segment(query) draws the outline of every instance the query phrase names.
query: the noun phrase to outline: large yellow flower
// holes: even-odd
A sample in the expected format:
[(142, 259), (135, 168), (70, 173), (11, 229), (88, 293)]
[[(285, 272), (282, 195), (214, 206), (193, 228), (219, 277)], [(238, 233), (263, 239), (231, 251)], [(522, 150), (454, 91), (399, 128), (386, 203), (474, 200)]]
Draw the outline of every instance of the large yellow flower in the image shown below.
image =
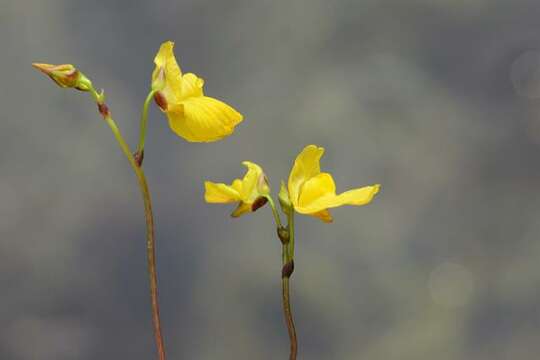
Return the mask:
[(297, 157), (291, 171), (288, 182), (288, 189), (290, 200), (295, 211), (299, 213), (314, 216), (326, 222), (332, 222), (332, 217), (328, 209), (344, 205), (355, 205), (359, 206), (368, 204), (379, 190), (380, 186), (379, 184), (368, 186), (347, 191), (338, 195), (336, 193), (336, 187), (332, 176), (328, 173), (321, 173), (319, 162), (324, 152), (323, 148), (312, 145), (307, 145)]
[(171, 129), (178, 135), (191, 142), (209, 142), (221, 139), (231, 134), (234, 130), (235, 126), (243, 120), (242, 115), (227, 104), (211, 97), (204, 96), (203, 91), (204, 80), (191, 73), (183, 74), (175, 58), (173, 51), (174, 42), (168, 41), (162, 44), (154, 60), (156, 66), (152, 75), (153, 88), (161, 89), (156, 95), (156, 100), (161, 109), (166, 113)]
[(269, 195), (270, 190), (267, 181), (266, 177), (261, 167), (254, 163), (245, 160), (242, 164), (248, 169), (243, 179), (235, 179), (230, 186), (223, 183), (214, 183), (209, 181), (205, 181), (205, 201), (209, 203), (239, 203), (238, 206), (231, 215), (237, 217), (249, 212), (255, 211), (267, 202), (266, 196)]

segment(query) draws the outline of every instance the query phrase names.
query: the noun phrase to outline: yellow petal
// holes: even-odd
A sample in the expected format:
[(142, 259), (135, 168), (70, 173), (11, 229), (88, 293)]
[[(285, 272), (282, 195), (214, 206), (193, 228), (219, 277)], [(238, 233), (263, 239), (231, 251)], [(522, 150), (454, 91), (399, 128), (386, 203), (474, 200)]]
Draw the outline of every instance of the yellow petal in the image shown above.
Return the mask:
[(243, 120), (242, 115), (228, 105), (216, 99), (210, 97), (202, 96), (189, 98), (178, 104), (172, 106), (167, 112), (170, 128), (178, 135), (191, 142), (209, 142), (219, 140), (231, 134), (234, 130), (235, 126)]
[(182, 73), (174, 55), (173, 49), (174, 47), (174, 42), (168, 41), (162, 44), (154, 60), (156, 66), (152, 75), (152, 82), (156, 81), (160, 75), (160, 71), (164, 73), (165, 79), (165, 87), (161, 91), (169, 103), (175, 103), (179, 101), (182, 88)]
[(329, 173), (321, 173), (317, 175), (304, 182), (300, 190), (300, 194), (297, 205), (299, 207), (309, 207), (313, 203), (324, 197), (335, 197), (336, 186), (332, 177)]
[(241, 162), (248, 170), (244, 176), (242, 183), (242, 190), (239, 194), (244, 202), (253, 202), (260, 195), (257, 190), (258, 190), (258, 183), (260, 178), (263, 173), (262, 168), (256, 164), (248, 161)]
[(300, 193), (300, 189), (304, 182), (317, 175), (320, 173), (320, 166), (319, 162), (325, 150), (321, 147), (318, 147), (314, 145), (307, 145), (297, 157), (292, 168), (289, 178), (288, 183), (289, 196), (293, 205), (298, 204)]
[(231, 215), (233, 217), (238, 217), (244, 214), (248, 213), (252, 211), (252, 206), (253, 205), (242, 202), (240, 202), (236, 209), (235, 209)]
[(307, 214), (313, 214), (325, 209), (332, 208), (344, 205), (354, 205), (359, 206), (369, 204), (380, 189), (380, 184), (375, 184), (377, 185), (368, 186), (347, 191), (339, 195), (331, 194), (329, 193), (309, 203), (302, 207), (295, 207), (295, 210), (300, 213)]
[(324, 210), (323, 210), (316, 213), (310, 214), (311, 215), (318, 218), (324, 222), (326, 223), (330, 223), (333, 222), (333, 218), (328, 209)]
[(181, 93), (181, 99), (185, 99), (191, 97), (198, 97), (203, 96), (203, 92), (204, 80), (198, 77), (192, 73), (188, 73), (182, 76)]
[(238, 191), (234, 187), (234, 182), (232, 187), (222, 183), (214, 183), (206, 180), (205, 185), (205, 201), (209, 203), (228, 203), (240, 201), (240, 195)]
[(360, 206), (368, 204), (380, 190), (380, 184), (373, 185), (347, 191), (338, 195), (336, 199), (337, 206), (346, 205), (351, 205)]
[(238, 179), (234, 179), (231, 185), (234, 190), (236, 190), (240, 195), (240, 193), (242, 190), (243, 185), (242, 184), (242, 180)]

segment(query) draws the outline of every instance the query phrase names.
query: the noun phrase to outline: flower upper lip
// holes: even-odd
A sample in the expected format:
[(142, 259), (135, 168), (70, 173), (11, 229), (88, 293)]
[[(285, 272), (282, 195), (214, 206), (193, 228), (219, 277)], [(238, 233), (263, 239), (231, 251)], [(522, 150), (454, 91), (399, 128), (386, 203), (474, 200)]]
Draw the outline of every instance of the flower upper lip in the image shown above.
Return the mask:
[(170, 128), (178, 135), (191, 142), (208, 142), (220, 140), (232, 134), (236, 126), (243, 120), (243, 116), (233, 108), (220, 100), (203, 95), (204, 80), (193, 73), (183, 74), (177, 62), (173, 52), (174, 42), (168, 41), (162, 44), (154, 60), (156, 66), (152, 75), (152, 89), (157, 90), (156, 97), (159, 101), (159, 106), (165, 113), (169, 121)]

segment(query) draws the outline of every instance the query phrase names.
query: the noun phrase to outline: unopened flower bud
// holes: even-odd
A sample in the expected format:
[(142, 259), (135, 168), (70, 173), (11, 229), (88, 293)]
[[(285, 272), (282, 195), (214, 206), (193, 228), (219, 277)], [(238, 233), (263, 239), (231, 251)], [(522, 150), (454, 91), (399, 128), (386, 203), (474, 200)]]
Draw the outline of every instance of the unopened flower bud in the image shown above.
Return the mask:
[(34, 63), (31, 65), (48, 76), (58, 85), (63, 88), (74, 88), (83, 91), (88, 91), (91, 89), (92, 85), (91, 81), (72, 65), (68, 64), (55, 65), (42, 63)]

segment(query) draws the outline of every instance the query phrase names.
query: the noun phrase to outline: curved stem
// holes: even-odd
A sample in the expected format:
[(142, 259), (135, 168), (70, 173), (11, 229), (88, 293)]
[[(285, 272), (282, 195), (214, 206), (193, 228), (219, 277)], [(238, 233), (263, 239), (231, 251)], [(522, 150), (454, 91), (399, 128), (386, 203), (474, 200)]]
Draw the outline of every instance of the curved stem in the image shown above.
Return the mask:
[(147, 260), (148, 272), (150, 283), (150, 290), (152, 310), (152, 317), (155, 340), (159, 357), (159, 360), (165, 360), (165, 350), (164, 343), (161, 331), (161, 325), (159, 311), (158, 294), (154, 229), (154, 225), (151, 199), (148, 186), (144, 172), (137, 162), (130, 150), (128, 145), (122, 136), (116, 124), (112, 118), (109, 110), (103, 99), (103, 95), (98, 94), (94, 89), (89, 90), (97, 103), (99, 111), (102, 116), (112, 131), (122, 151), (128, 160), (136, 175), (144, 202), (145, 216), (147, 231)]
[(148, 118), (148, 113), (149, 105), (155, 94), (158, 90), (151, 90), (147, 96), (144, 103), (143, 108), (141, 115), (140, 132), (140, 136), (138, 145), (136, 151), (137, 154), (143, 154), (144, 150), (145, 143), (146, 133)]

